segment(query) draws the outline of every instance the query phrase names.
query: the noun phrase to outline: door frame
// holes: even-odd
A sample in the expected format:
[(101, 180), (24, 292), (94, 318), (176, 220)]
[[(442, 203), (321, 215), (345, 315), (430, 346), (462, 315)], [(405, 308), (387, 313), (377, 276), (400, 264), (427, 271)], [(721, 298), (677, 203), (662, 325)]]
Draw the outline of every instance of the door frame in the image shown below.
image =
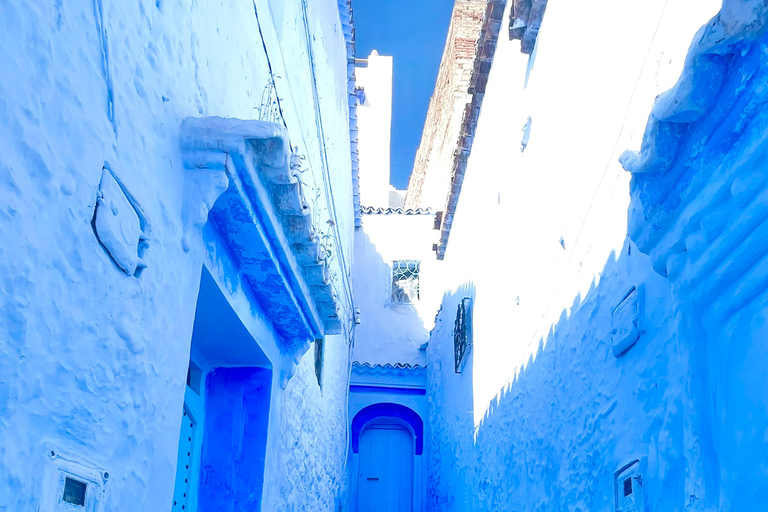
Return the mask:
[[(192, 451), (193, 455), (190, 470), (190, 494), (188, 503), (190, 512), (196, 512), (198, 508), (198, 491), (200, 482), (201, 470), (202, 447), (205, 427), (205, 381), (209, 369), (206, 360), (193, 348), (190, 352), (189, 361), (197, 366), (201, 370), (199, 394), (188, 385), (185, 385), (185, 392), (182, 412), (185, 408), (193, 420), (198, 424), (193, 441)], [(175, 468), (177, 474), (179, 468)]]
[[(384, 417), (377, 417), (366, 422), (360, 430), (360, 437), (362, 437), (366, 430), (382, 425), (397, 426), (409, 433), (411, 441), (411, 447), (410, 451), (411, 461), (411, 479), (415, 485), (416, 479), (416, 470), (417, 466), (416, 461), (415, 448), (416, 438), (412, 426), (406, 422), (398, 418)], [(360, 457), (359, 452), (355, 454), (357, 458), (355, 482), (356, 490), (359, 490), (360, 469), (359, 465)], [(411, 511), (414, 512), (419, 509), (416, 509), (417, 503), (415, 499), (416, 488), (412, 483)], [(355, 498), (353, 510), (357, 511), (359, 500), (359, 492), (354, 493)]]
[(358, 512), (359, 491), (358, 487), (359, 473), (359, 437), (366, 428), (375, 424), (395, 424), (403, 427), (411, 433), (413, 446), (413, 469), (412, 508), (413, 512), (422, 512), (424, 504), (422, 497), (423, 463), (423, 419), (412, 409), (404, 405), (386, 402), (378, 402), (370, 405), (358, 411), (351, 423), (351, 451), (350, 472), (352, 489), (350, 504), (351, 512)]

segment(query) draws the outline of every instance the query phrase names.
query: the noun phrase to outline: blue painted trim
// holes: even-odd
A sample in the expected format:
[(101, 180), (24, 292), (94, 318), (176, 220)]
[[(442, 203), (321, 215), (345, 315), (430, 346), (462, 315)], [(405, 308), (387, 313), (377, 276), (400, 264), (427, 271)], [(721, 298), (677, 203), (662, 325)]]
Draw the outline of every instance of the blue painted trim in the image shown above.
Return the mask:
[(397, 387), (379, 386), (357, 385), (350, 385), (350, 392), (363, 392), (384, 393), (388, 393), (402, 395), (426, 395), (426, 390), (422, 388), (409, 388)]
[(364, 427), (372, 420), (379, 418), (394, 418), (403, 420), (413, 429), (415, 445), (415, 455), (422, 455), (423, 451), (423, 421), (417, 413), (408, 407), (399, 404), (391, 403), (377, 403), (364, 408), (357, 413), (352, 421), (351, 428), (351, 440), (353, 453), (359, 453), (359, 441), (360, 435)]
[(206, 429), (204, 433), (201, 462), (202, 470), (198, 492), (198, 511), (246, 510), (256, 512), (262, 511), (261, 501), (263, 493), (272, 379), (272, 370), (258, 367), (219, 367), (209, 373), (206, 379), (206, 400), (205, 413)]

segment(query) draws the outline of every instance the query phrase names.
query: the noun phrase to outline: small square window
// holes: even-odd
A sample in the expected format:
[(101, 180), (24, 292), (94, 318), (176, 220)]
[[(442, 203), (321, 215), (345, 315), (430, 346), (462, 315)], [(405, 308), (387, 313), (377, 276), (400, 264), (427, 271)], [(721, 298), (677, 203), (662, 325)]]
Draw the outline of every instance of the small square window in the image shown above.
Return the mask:
[(85, 499), (87, 484), (72, 478), (66, 477), (62, 499), (65, 502), (78, 506), (85, 507)]
[(615, 486), (616, 512), (638, 511), (645, 511), (644, 499), (639, 460), (635, 460), (617, 471), (614, 476)]
[(200, 395), (201, 391), (202, 371), (195, 363), (190, 360), (189, 363), (187, 377), (187, 385), (195, 394)]
[(392, 266), (392, 302), (399, 304), (408, 304), (413, 303), (419, 300), (419, 291), (420, 261), (416, 260), (394, 260)]
[(631, 494), (632, 494), (632, 481), (631, 477), (626, 479), (625, 479), (623, 483), (623, 492), (625, 498)]

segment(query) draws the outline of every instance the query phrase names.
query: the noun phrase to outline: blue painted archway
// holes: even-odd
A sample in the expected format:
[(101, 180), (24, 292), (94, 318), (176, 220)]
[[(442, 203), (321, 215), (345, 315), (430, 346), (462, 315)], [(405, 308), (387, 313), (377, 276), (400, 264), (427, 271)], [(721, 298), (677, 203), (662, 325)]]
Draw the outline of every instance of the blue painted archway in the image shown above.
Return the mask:
[(353, 453), (359, 453), (359, 441), (360, 435), (365, 426), (372, 420), (379, 418), (393, 418), (401, 420), (408, 424), (412, 430), (414, 435), (415, 449), (415, 455), (422, 455), (423, 451), (423, 421), (417, 413), (408, 407), (399, 404), (391, 403), (378, 403), (366, 407), (360, 410), (355, 416), (351, 425), (351, 435), (352, 449)]

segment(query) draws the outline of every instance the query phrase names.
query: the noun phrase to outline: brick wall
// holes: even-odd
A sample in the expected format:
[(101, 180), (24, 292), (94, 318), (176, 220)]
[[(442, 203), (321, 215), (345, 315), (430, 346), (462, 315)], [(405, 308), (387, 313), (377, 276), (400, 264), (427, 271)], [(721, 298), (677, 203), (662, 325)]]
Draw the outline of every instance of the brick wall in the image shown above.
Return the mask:
[(460, 130), (465, 107), (471, 100), (469, 86), (476, 53), (476, 44), (480, 34), (481, 25), (487, 2), (483, 0), (457, 0), (454, 7), (452, 18), (434, 92), (431, 98), (420, 145), (417, 152), (406, 195), (406, 208), (422, 207), (443, 208), (449, 187), (453, 156)]

